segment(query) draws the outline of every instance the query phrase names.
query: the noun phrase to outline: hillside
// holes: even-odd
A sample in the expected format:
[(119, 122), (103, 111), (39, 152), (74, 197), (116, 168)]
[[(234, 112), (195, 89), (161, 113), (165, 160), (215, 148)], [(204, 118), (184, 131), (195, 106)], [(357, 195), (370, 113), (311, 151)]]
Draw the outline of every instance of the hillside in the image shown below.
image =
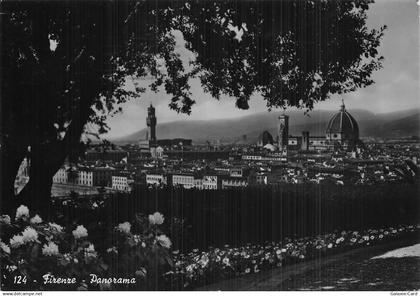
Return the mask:
[[(234, 142), (240, 140), (244, 134), (247, 136), (247, 142), (255, 142), (262, 131), (267, 130), (275, 136), (276, 130), (277, 118), (283, 112), (266, 112), (232, 119), (197, 121), (197, 120), (162, 123), (157, 125), (157, 135), (159, 139), (170, 138), (189, 138), (196, 142), (214, 141), (219, 139), (223, 142)], [(404, 137), (408, 136), (419, 135), (420, 131), (420, 110), (411, 110), (388, 113), (377, 114), (364, 110), (348, 110), (359, 124), (360, 132), (361, 137), (369, 136), (382, 137)], [(290, 116), (289, 123), (290, 135), (301, 135), (301, 132), (305, 130), (309, 131), (311, 135), (324, 135), (325, 128), (329, 120), (337, 111), (315, 110), (306, 115), (301, 111), (290, 111), (286, 113)], [(116, 143), (135, 143), (140, 139), (144, 139), (146, 135), (146, 128), (127, 136), (110, 140)]]

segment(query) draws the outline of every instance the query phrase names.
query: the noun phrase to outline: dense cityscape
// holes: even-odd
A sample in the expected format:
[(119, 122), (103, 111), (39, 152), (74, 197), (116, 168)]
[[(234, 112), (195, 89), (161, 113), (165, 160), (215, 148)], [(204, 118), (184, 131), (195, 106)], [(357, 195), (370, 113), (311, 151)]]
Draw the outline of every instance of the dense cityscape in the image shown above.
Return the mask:
[[(139, 141), (138, 145), (96, 145), (85, 152), (84, 156), (77, 164), (66, 162), (53, 178), (54, 185), (52, 190), (54, 195), (63, 196), (71, 192), (83, 194), (118, 191), (129, 192), (136, 186), (160, 187), (169, 186), (177, 186), (189, 189), (211, 190), (238, 187), (271, 185), (289, 183), (297, 184), (306, 183), (346, 185), (398, 182), (412, 182), (417, 176), (420, 153), (420, 142), (415, 139), (386, 140), (379, 142), (359, 139), (359, 129), (356, 120), (347, 112), (343, 103), (339, 111), (331, 119), (327, 127), (325, 136), (310, 136), (308, 132), (303, 131), (301, 137), (288, 134), (289, 116), (281, 115), (278, 120), (278, 133), (275, 138), (267, 131), (262, 132), (257, 143), (252, 145), (242, 144), (201, 144), (194, 145), (190, 139), (158, 139), (156, 133), (157, 118), (152, 104), (148, 109), (147, 125), (148, 127), (147, 138)], [(16, 190), (27, 181), (27, 168), (30, 161), (22, 164), (20, 173), (16, 182)]]

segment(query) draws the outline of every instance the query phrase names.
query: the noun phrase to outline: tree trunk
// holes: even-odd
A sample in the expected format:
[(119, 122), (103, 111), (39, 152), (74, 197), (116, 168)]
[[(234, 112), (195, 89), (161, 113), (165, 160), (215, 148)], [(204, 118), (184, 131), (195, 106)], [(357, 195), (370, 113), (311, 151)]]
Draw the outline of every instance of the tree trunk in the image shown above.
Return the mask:
[(24, 151), (9, 151), (12, 149), (7, 149), (7, 145), (4, 145), (1, 154), (1, 158), (0, 162), (1, 172), (0, 184), (1, 192), (0, 204), (1, 214), (8, 214), (12, 216), (15, 213), (17, 204), (15, 197), (15, 189), (14, 187), (16, 176), (18, 172), (20, 165), (25, 157), (26, 156)]
[(43, 219), (47, 219), (52, 217), (53, 212), (51, 206), (51, 198), (52, 176), (47, 169), (40, 167), (34, 168), (33, 172), (29, 181), (19, 194), (16, 197), (16, 201), (24, 205), (28, 206), (32, 214), (39, 214)]
[(63, 140), (50, 143), (36, 143), (31, 146), (31, 153), (30, 157), (31, 161), (30, 170), (29, 174), (30, 178), (29, 182), (17, 196), (17, 200), (21, 203), (28, 206), (32, 213), (37, 213), (46, 219), (52, 218), (55, 213), (52, 208), (51, 199), (51, 190), (53, 181), (53, 177), (60, 167), (63, 165), (66, 158), (73, 149), (75, 149), (75, 144), (79, 143), (83, 128), (88, 119), (88, 112), (84, 109), (73, 119)]
[(51, 143), (33, 143), (31, 147), (30, 160), (29, 181), (19, 194), (16, 197), (19, 202), (29, 207), (31, 212), (40, 214), (42, 218), (46, 219), (52, 217), (53, 212), (51, 208), (51, 191), (53, 180), (53, 176), (64, 162), (66, 155), (66, 151), (59, 148), (62, 146), (62, 142), (53, 142)]

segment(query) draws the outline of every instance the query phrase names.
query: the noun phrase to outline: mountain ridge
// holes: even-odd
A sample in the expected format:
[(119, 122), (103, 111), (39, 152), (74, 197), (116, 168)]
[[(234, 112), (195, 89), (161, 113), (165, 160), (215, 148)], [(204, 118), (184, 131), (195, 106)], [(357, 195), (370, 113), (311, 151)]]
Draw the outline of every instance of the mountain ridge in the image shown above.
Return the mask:
[[(261, 112), (236, 118), (208, 120), (192, 120), (176, 121), (157, 124), (157, 135), (158, 139), (173, 138), (188, 138), (193, 140), (193, 142), (199, 142), (219, 140), (230, 142), (234, 142), (246, 135), (247, 137), (247, 142), (256, 142), (260, 133), (267, 130), (275, 136), (278, 115), (285, 113), (289, 116), (289, 134), (299, 136), (303, 130), (309, 131), (311, 135), (324, 135), (325, 129), (330, 118), (339, 111), (329, 110), (313, 110), (309, 112), (309, 115), (305, 115), (303, 111), (294, 110), (286, 112), (279, 111), (265, 112)], [(404, 137), (408, 136), (419, 135), (420, 131), (420, 109), (414, 109), (384, 113), (375, 113), (361, 109), (351, 109), (347, 111), (355, 118), (359, 125), (360, 131), (360, 136), (394, 137), (399, 136)], [(145, 128), (134, 133), (118, 138), (111, 138), (110, 140), (116, 143), (135, 143), (141, 139), (145, 139), (147, 129)]]

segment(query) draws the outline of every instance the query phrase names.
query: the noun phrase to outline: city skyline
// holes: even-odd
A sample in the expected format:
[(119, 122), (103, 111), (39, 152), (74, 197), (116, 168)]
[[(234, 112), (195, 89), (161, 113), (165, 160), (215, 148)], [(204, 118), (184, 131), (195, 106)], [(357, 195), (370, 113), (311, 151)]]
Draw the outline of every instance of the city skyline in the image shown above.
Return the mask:
[[(369, 8), (367, 23), (370, 28), (378, 28), (383, 25), (388, 25), (378, 52), (384, 56), (383, 68), (373, 74), (374, 84), (368, 87), (341, 96), (333, 95), (329, 100), (315, 104), (314, 110), (338, 110), (343, 97), (348, 109), (362, 109), (377, 113), (385, 113), (416, 108), (420, 109), (418, 98), (419, 90), (418, 82), (419, 78), (418, 67), (418, 47), (419, 37), (417, 33), (418, 10), (415, 0), (402, 0), (398, 1), (378, 1)], [(133, 99), (122, 105), (124, 112), (108, 119), (108, 123), (111, 129), (104, 137), (110, 139), (130, 134), (146, 127), (145, 120), (147, 113), (147, 108), (152, 102), (157, 110), (160, 123), (184, 120), (203, 120), (236, 118), (261, 112), (267, 112), (267, 108), (261, 96), (255, 94), (250, 102), (250, 107), (247, 111), (235, 108), (235, 99), (223, 96), (219, 101), (204, 93), (198, 80), (194, 78), (191, 82), (191, 91), (196, 102), (192, 107), (191, 115), (179, 114), (169, 109), (168, 104), (171, 98), (163, 91), (156, 93), (148, 91), (142, 95), (140, 99)], [(178, 44), (178, 51), (187, 62), (193, 58), (192, 53), (183, 48), (183, 44)], [(287, 110), (296, 110), (296, 108), (290, 108)]]

